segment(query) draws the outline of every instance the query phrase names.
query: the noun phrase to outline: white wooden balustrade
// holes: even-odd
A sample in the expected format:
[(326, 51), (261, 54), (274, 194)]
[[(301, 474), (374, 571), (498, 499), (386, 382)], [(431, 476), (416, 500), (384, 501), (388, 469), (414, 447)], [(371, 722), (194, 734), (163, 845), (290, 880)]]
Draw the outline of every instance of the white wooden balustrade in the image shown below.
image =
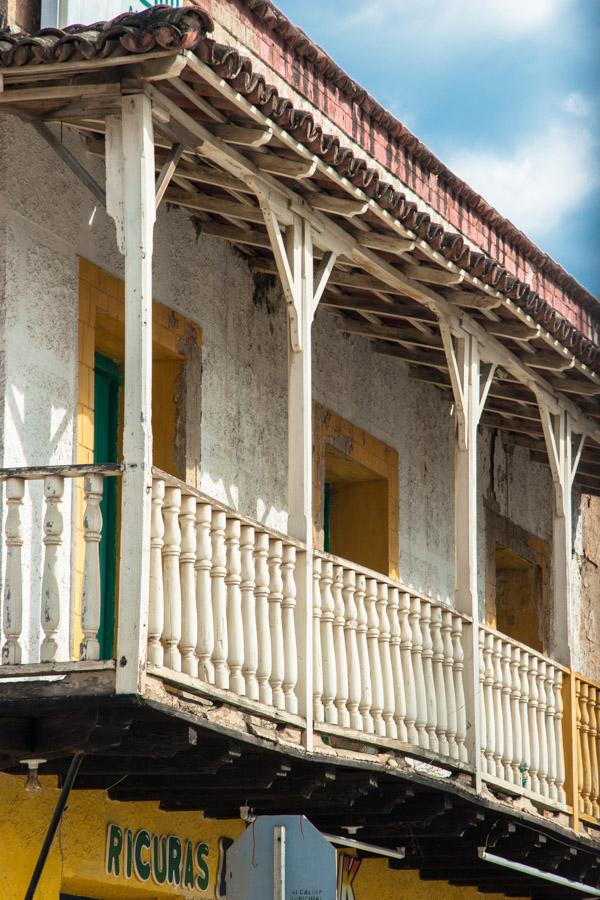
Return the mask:
[(298, 712), (296, 686), (298, 678), (295, 612), (297, 545), (228, 509), (164, 474), (153, 478), (150, 548), (151, 552), (148, 645), (148, 661), (155, 666), (179, 672), (252, 701), (258, 701), (295, 716)]
[(348, 562), (334, 559), (326, 554), (316, 553), (314, 559), (313, 618), (313, 693), (315, 722), (400, 741), (450, 760), (467, 763), (467, 721), (463, 680), (463, 627), (466, 620), (453, 610), (442, 607), (405, 589), (388, 579)]
[[(99, 660), (100, 650), (98, 636), (101, 608), (100, 545), (102, 537), (102, 515), (100, 510), (105, 478), (121, 474), (117, 466), (72, 466), (66, 467), (27, 468), (12, 470), (4, 478), (6, 509), (4, 544), (6, 551), (3, 592), (3, 627), (2, 664), (70, 662), (78, 650), (69, 647), (71, 635), (81, 635), (78, 658), (86, 661)], [(80, 602), (71, 603), (70, 579), (71, 527), (65, 528), (63, 503), (67, 482), (83, 483), (83, 506), (75, 501), (75, 512), (81, 516), (76, 538), (83, 541), (83, 566)], [(31, 636), (23, 634), (23, 622), (37, 618), (40, 625), (39, 647), (32, 646)], [(27, 546), (27, 580), (23, 557), (24, 521), (30, 522)], [(43, 494), (30, 488), (37, 483), (42, 485)], [(24, 584), (29, 585), (34, 594), (24, 592)], [(34, 522), (42, 523), (36, 535)], [(70, 648), (65, 652), (58, 651), (60, 645)], [(35, 585), (42, 585), (38, 595), (35, 590)]]
[(550, 805), (566, 806), (565, 773), (562, 718), (563, 714), (562, 687), (564, 669), (541, 654), (489, 628), (481, 627), (479, 631), (481, 703), (481, 755), (484, 778), (497, 785), (504, 785), (512, 792), (525, 794)]
[(581, 817), (596, 824), (600, 819), (600, 686), (576, 674), (575, 679), (575, 717), (576, 721), (577, 761), (578, 782), (576, 786), (578, 807)]

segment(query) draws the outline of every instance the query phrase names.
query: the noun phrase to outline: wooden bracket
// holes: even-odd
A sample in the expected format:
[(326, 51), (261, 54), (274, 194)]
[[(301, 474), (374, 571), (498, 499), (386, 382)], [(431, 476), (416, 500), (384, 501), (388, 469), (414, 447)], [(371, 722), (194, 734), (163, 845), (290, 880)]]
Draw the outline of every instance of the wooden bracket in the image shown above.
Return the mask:
[(178, 165), (184, 150), (184, 145), (181, 143), (177, 143), (172, 146), (159, 174), (156, 183), (156, 208), (158, 208)]
[(478, 425), (484, 410), (485, 404), (497, 370), (496, 362), (483, 364), (480, 360), (477, 338), (469, 333), (459, 334), (453, 333), (448, 324), (440, 320), (440, 330), (448, 364), (450, 379), (457, 411), (459, 439), (460, 446), (464, 449), (468, 448), (470, 430)]
[(556, 514), (563, 517), (566, 513), (567, 496), (571, 490), (581, 457), (586, 436), (585, 434), (574, 434), (569, 413), (563, 410), (556, 412), (549, 406), (546, 395), (540, 391), (537, 396), (547, 452), (555, 489)]

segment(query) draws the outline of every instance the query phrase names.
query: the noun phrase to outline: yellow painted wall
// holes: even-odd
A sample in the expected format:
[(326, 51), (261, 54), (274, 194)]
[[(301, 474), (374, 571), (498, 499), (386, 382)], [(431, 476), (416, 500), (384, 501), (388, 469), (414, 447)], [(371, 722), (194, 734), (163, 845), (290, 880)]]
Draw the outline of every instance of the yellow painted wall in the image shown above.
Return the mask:
[[(157, 803), (119, 803), (109, 800), (102, 791), (75, 791), (71, 795), (35, 900), (58, 900), (60, 891), (103, 900), (149, 900), (161, 898), (202, 898), (214, 900), (219, 838), (225, 836), (235, 839), (244, 829), (242, 821), (207, 821), (198, 813), (160, 812)], [(168, 886), (159, 888), (152, 882), (142, 883), (133, 876), (130, 880), (107, 875), (105, 871), (106, 832), (110, 823), (137, 831), (142, 827), (160, 835), (176, 835), (193, 843), (207, 842), (210, 882), (208, 891), (186, 891)], [(43, 793), (32, 797), (24, 793), (25, 776), (0, 775), (0, 895), (3, 900), (22, 900), (59, 793), (55, 778), (41, 778)], [(385, 859), (364, 860), (352, 884), (354, 897), (346, 895), (346, 900), (479, 900), (492, 900), (492, 895), (480, 894), (474, 889), (452, 887), (443, 882), (422, 882), (416, 872), (390, 870)]]

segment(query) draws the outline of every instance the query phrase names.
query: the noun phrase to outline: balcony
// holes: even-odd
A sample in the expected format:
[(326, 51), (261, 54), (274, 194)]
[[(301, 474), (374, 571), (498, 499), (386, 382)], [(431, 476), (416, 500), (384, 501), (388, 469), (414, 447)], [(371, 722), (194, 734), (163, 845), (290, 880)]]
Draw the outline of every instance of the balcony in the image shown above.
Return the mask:
[[(539, 810), (571, 816), (574, 824), (600, 825), (600, 687), (537, 651), (485, 626), (474, 635), (471, 618), (390, 578), (330, 554), (316, 551), (228, 508), (164, 472), (153, 469), (150, 531), (143, 543), (150, 555), (145, 650), (137, 660), (143, 693), (153, 681), (292, 730), (297, 745), (361, 750), (377, 748), (403, 755), (411, 765), (433, 764), (437, 773), (447, 777), (462, 773), (476, 785), (479, 778), (501, 796), (524, 797)], [(123, 475), (119, 466), (74, 466), (66, 468), (18, 469), (5, 473), (4, 592), (4, 634), (1, 676), (9, 680), (101, 670), (110, 673), (114, 690), (124, 652), (128, 601), (121, 596), (117, 608), (117, 641), (110, 659), (102, 659), (100, 636), (105, 602), (101, 577), (102, 521), (100, 506), (108, 482)], [(63, 505), (73, 512), (73, 527), (64, 524)], [(120, 509), (124, 523), (135, 530), (126, 507)]]

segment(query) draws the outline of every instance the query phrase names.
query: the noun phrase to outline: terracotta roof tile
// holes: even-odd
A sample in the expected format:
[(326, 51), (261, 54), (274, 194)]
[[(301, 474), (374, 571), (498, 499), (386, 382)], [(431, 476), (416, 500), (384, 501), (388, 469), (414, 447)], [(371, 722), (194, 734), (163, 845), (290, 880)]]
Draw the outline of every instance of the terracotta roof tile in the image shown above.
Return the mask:
[[(460, 234), (445, 230), (392, 185), (382, 180), (377, 170), (350, 148), (342, 145), (339, 137), (323, 131), (310, 112), (297, 108), (258, 72), (254, 70), (252, 60), (233, 47), (217, 43), (207, 36), (213, 27), (211, 17), (197, 7), (172, 8), (168, 6), (158, 6), (138, 14), (124, 14), (108, 22), (70, 26), (64, 29), (45, 29), (33, 35), (0, 33), (0, 66), (41, 65), (45, 63), (140, 53), (155, 49), (192, 50), (236, 90), (323, 160), (445, 257), (489, 285), (504, 293), (595, 371), (600, 373), (600, 347), (562, 315), (525, 282), (512, 275), (496, 261), (469, 248)], [(295, 35), (276, 13), (268, 0), (246, 0), (247, 4), (269, 18), (305, 54), (312, 54), (328, 72), (333, 64), (299, 33)], [(596, 300), (571, 279), (576, 299)], [(496, 227), (496, 221), (506, 222), (493, 210), (488, 225)], [(436, 167), (435, 156), (420, 161)], [(481, 198), (477, 198), (477, 205), (487, 206)]]

